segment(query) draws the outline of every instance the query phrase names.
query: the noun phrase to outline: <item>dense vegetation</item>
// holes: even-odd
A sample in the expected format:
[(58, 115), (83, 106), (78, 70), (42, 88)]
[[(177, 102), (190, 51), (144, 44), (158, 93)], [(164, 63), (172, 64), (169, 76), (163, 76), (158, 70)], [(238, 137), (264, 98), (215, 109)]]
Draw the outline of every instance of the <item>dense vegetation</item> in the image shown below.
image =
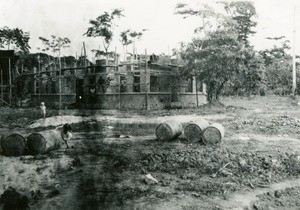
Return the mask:
[[(273, 48), (260, 51), (255, 51), (248, 38), (255, 33), (254, 28), (257, 24), (255, 20), (256, 15), (256, 10), (252, 2), (242, 1), (236, 1), (232, 2), (228, 2), (210, 3), (221, 5), (221, 9), (215, 10), (209, 5), (204, 4), (199, 7), (190, 7), (185, 4), (178, 4), (174, 12), (185, 17), (192, 16), (198, 16), (203, 24), (195, 29), (195, 38), (189, 43), (183, 44), (180, 53), (187, 63), (181, 74), (187, 77), (194, 76), (207, 85), (207, 98), (209, 102), (218, 101), (220, 94), (233, 95), (243, 95), (258, 94), (262, 95), (269, 94), (286, 95), (291, 93), (292, 85), (292, 58), (288, 53), (289, 47), (288, 42), (282, 35), (281, 37), (267, 38), (283, 42)], [(215, 4), (214, 8), (218, 8)]]

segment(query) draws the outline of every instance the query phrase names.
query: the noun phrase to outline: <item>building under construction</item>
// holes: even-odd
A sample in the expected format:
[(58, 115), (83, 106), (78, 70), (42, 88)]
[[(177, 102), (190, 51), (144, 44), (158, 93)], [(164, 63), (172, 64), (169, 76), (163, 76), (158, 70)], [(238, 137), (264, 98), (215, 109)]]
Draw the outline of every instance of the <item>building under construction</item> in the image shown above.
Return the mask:
[[(35, 54), (36, 59), (28, 63), (34, 63), (30, 67), (22, 66), (21, 79), (27, 92), (30, 97), (30, 105), (37, 106), (44, 101), (47, 107), (74, 108), (116, 109), (144, 109), (182, 107), (194, 107), (206, 103), (205, 90), (205, 86), (193, 78), (185, 80), (178, 76), (179, 68), (181, 68), (176, 59), (171, 59), (167, 62), (160, 62), (156, 55), (147, 56), (141, 55), (129, 58), (124, 62), (119, 62), (116, 60), (97, 60), (93, 63), (84, 58), (75, 59), (74, 57), (52, 58), (45, 54)], [(9, 84), (9, 76), (6, 76), (6, 82), (2, 85)], [(5, 91), (9, 93), (11, 87)]]

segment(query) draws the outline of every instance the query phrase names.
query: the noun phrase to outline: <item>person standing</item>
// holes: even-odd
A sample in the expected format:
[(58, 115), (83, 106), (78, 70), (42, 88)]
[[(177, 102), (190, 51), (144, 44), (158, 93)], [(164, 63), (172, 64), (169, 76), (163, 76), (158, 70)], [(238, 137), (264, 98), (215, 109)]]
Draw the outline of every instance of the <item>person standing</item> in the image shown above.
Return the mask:
[(68, 124), (64, 124), (63, 127), (63, 129), (61, 135), (64, 142), (65, 142), (68, 150), (69, 147), (68, 142), (72, 137), (72, 129), (70, 125), (71, 124), (66, 123)]
[(44, 120), (45, 119), (46, 113), (46, 107), (44, 102), (41, 102), (41, 104), (40, 108), (43, 115)]

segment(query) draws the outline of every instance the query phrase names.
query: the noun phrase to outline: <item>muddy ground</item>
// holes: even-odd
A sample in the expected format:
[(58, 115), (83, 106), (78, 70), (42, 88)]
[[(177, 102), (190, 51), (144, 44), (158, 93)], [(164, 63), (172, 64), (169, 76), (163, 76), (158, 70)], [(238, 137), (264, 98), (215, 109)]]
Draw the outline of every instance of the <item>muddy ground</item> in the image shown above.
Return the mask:
[[(63, 144), (61, 148), (44, 155), (15, 157), (6, 157), (0, 154), (0, 196), (10, 187), (25, 196), (31, 209), (179, 209), (300, 209), (300, 115), (298, 101), (287, 97), (257, 97), (247, 98), (231, 97), (222, 99), (225, 107), (212, 107), (206, 106), (195, 109), (172, 110), (129, 111), (71, 110), (49, 110), (47, 119), (40, 119), (38, 109), (16, 109), (2, 108), (0, 113), (1, 133), (18, 132), (26, 135), (37, 131), (53, 129), (67, 122), (72, 124), (74, 134), (68, 150)], [(221, 123), (226, 129), (224, 139), (220, 145), (211, 146), (188, 142), (183, 135), (171, 142), (162, 142), (155, 139), (155, 128), (161, 122), (168, 119), (179, 121), (185, 126), (190, 120), (203, 118), (211, 122)]]

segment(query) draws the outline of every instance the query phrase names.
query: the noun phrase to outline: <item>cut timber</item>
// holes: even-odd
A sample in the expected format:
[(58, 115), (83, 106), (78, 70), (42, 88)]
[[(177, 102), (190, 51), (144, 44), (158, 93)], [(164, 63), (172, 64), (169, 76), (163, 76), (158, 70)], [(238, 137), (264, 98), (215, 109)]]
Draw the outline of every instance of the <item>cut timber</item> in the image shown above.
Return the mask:
[(41, 154), (46, 153), (52, 150), (54, 150), (60, 148), (61, 144), (63, 141), (61, 136), (61, 132), (57, 130), (52, 130), (48, 131), (44, 131), (30, 134), (27, 138), (27, 145), (29, 153), (34, 155), (37, 154)]
[(182, 131), (182, 127), (181, 123), (173, 121), (167, 121), (169, 122), (160, 123), (157, 127), (155, 133), (158, 140), (160, 140), (167, 141), (172, 140), (176, 138), (180, 135), (181, 135)]
[(206, 128), (203, 133), (202, 139), (205, 144), (215, 144), (220, 143), (224, 136), (225, 129), (224, 128), (221, 124), (217, 123), (213, 123)]
[(199, 120), (192, 122), (187, 125), (184, 130), (184, 134), (187, 140), (191, 141), (192, 142), (197, 142), (201, 140), (202, 139), (202, 135), (205, 129), (209, 126), (209, 122), (208, 121), (203, 119), (199, 119)]
[(2, 138), (1, 143), (2, 153), (6, 156), (20, 156), (25, 154), (26, 150), (26, 143), (25, 139), (22, 135), (18, 134), (12, 134), (10, 135)]

